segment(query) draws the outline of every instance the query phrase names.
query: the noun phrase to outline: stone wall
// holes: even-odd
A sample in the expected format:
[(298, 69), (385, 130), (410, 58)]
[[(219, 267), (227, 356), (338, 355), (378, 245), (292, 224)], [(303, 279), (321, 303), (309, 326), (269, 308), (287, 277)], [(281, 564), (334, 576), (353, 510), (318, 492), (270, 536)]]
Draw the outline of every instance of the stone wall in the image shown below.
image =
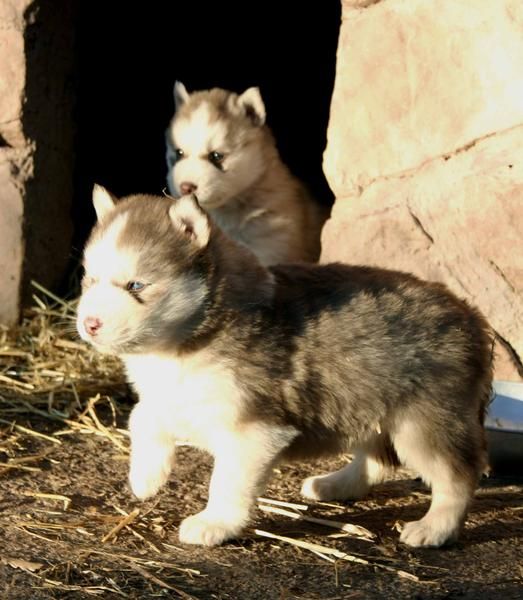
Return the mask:
[(445, 282), (457, 295), (467, 298), (484, 312), (497, 333), (496, 378), (519, 380), (523, 375), (523, 60), (523, 3), (519, 0), (382, 0), (377, 2), (344, 0), (327, 147), (324, 156), (324, 171), (337, 200), (323, 234), (323, 262), (334, 260), (371, 264), (411, 271), (422, 277)]
[(48, 287), (55, 287), (64, 275), (70, 256), (72, 183), (73, 171), (73, 87), (72, 83), (74, 15), (75, 2), (64, 0), (0, 0), (0, 322), (10, 324), (17, 320), (22, 301), (31, 295), (30, 280), (34, 279)]

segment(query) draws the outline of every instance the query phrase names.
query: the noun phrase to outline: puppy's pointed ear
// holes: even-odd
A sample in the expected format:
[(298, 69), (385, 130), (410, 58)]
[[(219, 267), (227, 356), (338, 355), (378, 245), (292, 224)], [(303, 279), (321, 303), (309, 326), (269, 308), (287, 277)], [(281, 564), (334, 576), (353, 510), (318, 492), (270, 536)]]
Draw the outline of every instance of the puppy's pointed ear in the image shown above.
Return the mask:
[(180, 232), (199, 248), (205, 248), (209, 241), (211, 228), (208, 215), (203, 211), (199, 205), (195, 195), (185, 195), (173, 203), (169, 210), (169, 215), (175, 229)]
[(92, 199), (98, 221), (101, 223), (114, 208), (117, 198), (101, 185), (95, 184), (93, 190), (93, 194)]
[(238, 97), (238, 103), (243, 109), (246, 115), (252, 120), (255, 125), (260, 126), (264, 125), (266, 118), (266, 111), (264, 103), (262, 99), (260, 91), (258, 87), (251, 87)]
[(186, 103), (189, 98), (189, 94), (184, 84), (180, 81), (176, 81), (174, 85), (174, 93), (175, 109), (177, 110), (185, 103)]

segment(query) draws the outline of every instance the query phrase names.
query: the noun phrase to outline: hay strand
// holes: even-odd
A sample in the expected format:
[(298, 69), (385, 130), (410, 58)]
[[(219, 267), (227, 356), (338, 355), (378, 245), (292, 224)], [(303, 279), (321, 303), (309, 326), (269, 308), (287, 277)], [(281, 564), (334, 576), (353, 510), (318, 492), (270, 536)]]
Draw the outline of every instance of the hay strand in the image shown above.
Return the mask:
[(415, 575), (399, 569), (372, 561), (350, 554), (341, 551), (337, 549), (325, 546), (271, 533), (263, 530), (255, 529), (254, 532), (258, 536), (277, 540), (312, 552), (318, 555), (323, 555), (345, 561), (378, 568), (394, 573), (398, 576), (412, 581), (419, 582), (419, 578)]
[(128, 525), (136, 519), (140, 513), (139, 509), (134, 509), (132, 512), (122, 518), (118, 524), (116, 525), (105, 535), (101, 539), (102, 543), (106, 543), (109, 540), (117, 535), (124, 527)]
[(149, 580), (163, 588), (168, 590), (173, 591), (181, 598), (185, 600), (197, 600), (195, 597), (172, 585), (167, 583), (132, 561), (128, 561), (129, 566), (145, 578)]
[(298, 510), (308, 510), (308, 505), (296, 503), (291, 503), (279, 500), (272, 499), (263, 497), (258, 497), (256, 501), (276, 506)]
[(259, 509), (265, 512), (278, 514), (289, 517), (296, 520), (301, 520), (341, 530), (350, 535), (359, 539), (367, 541), (373, 541), (377, 536), (364, 527), (348, 523), (309, 516), (283, 509), (276, 506), (267, 506), (259, 504)]
[(4, 420), (4, 419), (0, 418), (0, 423), (6, 424), (19, 431), (27, 434), (33, 436), (46, 440), (59, 445), (62, 443), (60, 440), (52, 436), (49, 436), (17, 424), (17, 423)]

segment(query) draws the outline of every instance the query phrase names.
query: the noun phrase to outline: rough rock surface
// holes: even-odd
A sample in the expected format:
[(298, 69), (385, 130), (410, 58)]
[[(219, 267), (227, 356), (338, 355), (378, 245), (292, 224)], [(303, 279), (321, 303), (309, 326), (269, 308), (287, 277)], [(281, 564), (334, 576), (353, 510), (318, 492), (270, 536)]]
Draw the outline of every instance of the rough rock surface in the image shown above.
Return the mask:
[(71, 77), (73, 61), (74, 2), (55, 3), (48, 0), (0, 0), (0, 323), (12, 324), (17, 320), (23, 300), (29, 298), (31, 293), (30, 280), (35, 279), (48, 288), (55, 287), (63, 277), (70, 256), (72, 183), (73, 171), (73, 98)]
[(470, 300), (482, 310), (499, 336), (496, 351), (496, 378), (517, 379), (523, 377), (523, 136), (523, 3), (510, 0), (489, 4), (479, 0), (383, 0), (377, 3), (345, 2), (337, 59), (337, 70), (324, 163), (326, 176), (337, 198), (332, 215), (324, 230), (322, 261), (341, 260), (408, 270), (422, 277), (445, 282), (457, 294)]
[(23, 256), (23, 211), (24, 199), (20, 184), (20, 180), (15, 174), (28, 158), (28, 152), (24, 151), (25, 142), (21, 121), (22, 105), (26, 74), (23, 31), (24, 27), (23, 13), (29, 4), (30, 0), (20, 0), (16, 2), (0, 2), (0, 282), (0, 321), (11, 322), (18, 316), (19, 292), (21, 283)]

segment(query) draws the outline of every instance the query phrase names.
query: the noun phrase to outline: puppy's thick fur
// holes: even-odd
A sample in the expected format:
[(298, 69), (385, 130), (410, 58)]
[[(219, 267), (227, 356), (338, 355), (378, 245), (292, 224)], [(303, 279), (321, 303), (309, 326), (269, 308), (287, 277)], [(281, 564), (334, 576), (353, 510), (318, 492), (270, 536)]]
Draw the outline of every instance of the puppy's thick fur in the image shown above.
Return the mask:
[(240, 534), (248, 521), (250, 509), (278, 461), (351, 451), (355, 456), (351, 463), (335, 473), (307, 478), (301, 490), (306, 497), (323, 500), (359, 498), (400, 463), (414, 469), (432, 489), (432, 504), (423, 519), (406, 524), (400, 539), (411, 546), (439, 546), (457, 537), (487, 457), (483, 421), (491, 387), (491, 336), (482, 316), (439, 284), (423, 282), (408, 274), (367, 267), (340, 265), (287, 265), (264, 269), (251, 253), (226, 237), (190, 195), (177, 199), (131, 196), (116, 203), (103, 188), (96, 188), (94, 201), (99, 220), (86, 247), (83, 291), (77, 312), (80, 335), (101, 351), (120, 355), (140, 399), (130, 418), (131, 443), (130, 486), (140, 499), (155, 494), (168, 477), (174, 463), (175, 440), (185, 440), (210, 452), (215, 460), (206, 510), (182, 521), (179, 538), (185, 542), (213, 545)]
[(168, 167), (167, 182), (171, 195), (178, 196), (193, 190), (197, 195), (200, 203), (225, 233), (254, 252), (262, 264), (266, 265), (296, 261), (316, 261), (320, 251), (320, 232), (326, 217), (326, 210), (315, 202), (305, 187), (281, 161), (272, 133), (265, 123), (265, 107), (258, 88), (250, 88), (240, 95), (218, 88), (189, 94), (183, 84), (177, 82), (175, 86), (175, 114), (166, 132), (167, 162)]

